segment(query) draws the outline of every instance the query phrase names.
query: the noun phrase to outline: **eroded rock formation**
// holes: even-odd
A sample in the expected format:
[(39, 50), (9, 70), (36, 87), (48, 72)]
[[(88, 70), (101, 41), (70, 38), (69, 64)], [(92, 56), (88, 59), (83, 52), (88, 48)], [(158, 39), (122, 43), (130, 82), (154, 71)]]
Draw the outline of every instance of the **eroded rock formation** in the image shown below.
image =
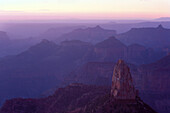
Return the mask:
[(131, 100), (136, 98), (137, 94), (137, 92), (134, 87), (133, 83), (132, 78), (129, 67), (125, 64), (123, 60), (119, 60), (117, 64), (115, 65), (112, 79), (112, 83), (111, 94), (115, 99), (126, 99)]

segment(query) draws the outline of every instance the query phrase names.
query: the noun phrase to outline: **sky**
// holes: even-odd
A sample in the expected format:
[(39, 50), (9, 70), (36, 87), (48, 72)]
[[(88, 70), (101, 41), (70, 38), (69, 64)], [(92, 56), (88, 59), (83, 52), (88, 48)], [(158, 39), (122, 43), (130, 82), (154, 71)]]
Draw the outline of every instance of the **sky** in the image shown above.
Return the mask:
[(52, 20), (56, 19), (60, 20), (65, 19), (146, 19), (164, 17), (170, 17), (170, 0), (0, 0), (0, 20), (6, 21), (15, 20), (40, 20), (38, 19), (45, 20)]

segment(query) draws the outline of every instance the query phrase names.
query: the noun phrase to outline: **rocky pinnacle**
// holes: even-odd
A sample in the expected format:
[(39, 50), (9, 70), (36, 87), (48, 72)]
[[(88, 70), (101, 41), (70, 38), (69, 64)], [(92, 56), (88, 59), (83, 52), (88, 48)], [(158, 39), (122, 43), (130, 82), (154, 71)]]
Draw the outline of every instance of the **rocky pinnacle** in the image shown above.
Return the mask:
[(119, 60), (115, 66), (114, 69), (112, 80), (111, 94), (113, 98), (114, 97), (115, 99), (128, 100), (132, 100), (136, 99), (137, 94), (133, 84), (132, 78), (129, 67), (127, 66), (123, 60)]

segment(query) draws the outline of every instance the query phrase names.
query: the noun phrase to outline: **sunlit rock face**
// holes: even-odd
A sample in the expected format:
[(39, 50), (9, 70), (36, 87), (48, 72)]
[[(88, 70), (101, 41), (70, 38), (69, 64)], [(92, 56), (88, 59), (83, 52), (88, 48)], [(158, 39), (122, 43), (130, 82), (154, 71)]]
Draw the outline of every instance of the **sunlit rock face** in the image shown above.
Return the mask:
[(119, 60), (115, 66), (114, 69), (112, 80), (111, 95), (116, 99), (125, 99), (132, 100), (136, 99), (137, 94), (132, 81), (132, 78), (129, 67), (125, 64), (123, 60)]

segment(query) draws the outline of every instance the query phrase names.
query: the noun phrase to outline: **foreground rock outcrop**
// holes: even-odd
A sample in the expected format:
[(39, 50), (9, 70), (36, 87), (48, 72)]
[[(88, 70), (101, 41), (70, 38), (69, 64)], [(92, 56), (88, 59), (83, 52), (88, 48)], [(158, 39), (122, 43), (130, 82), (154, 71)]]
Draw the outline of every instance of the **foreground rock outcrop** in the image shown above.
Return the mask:
[(110, 95), (106, 95), (97, 99), (96, 100), (89, 103), (84, 108), (81, 112), (76, 112), (79, 113), (156, 113), (153, 109), (143, 102), (138, 96), (138, 91), (136, 90), (135, 89), (133, 84), (131, 75), (129, 67), (125, 64), (123, 60), (119, 60), (117, 64), (115, 65), (113, 75), (112, 82), (111, 93)]
[(66, 87), (62, 88), (60, 88), (52, 95), (45, 98), (33, 99), (27, 99), (19, 98), (8, 100), (6, 101), (0, 110), (0, 113), (64, 113), (74, 111), (77, 109), (81, 109), (82, 108), (89, 103), (89, 102), (107, 94), (110, 92), (110, 88), (108, 87), (96, 86), (79, 84), (75, 83), (77, 84), (71, 84)]
[(117, 101), (109, 96), (110, 95), (106, 95), (106, 96), (102, 98), (96, 99), (96, 101), (94, 102), (89, 103), (85, 108), (84, 110), (83, 108), (83, 112), (76, 112), (79, 113), (156, 113), (153, 109), (143, 102), (140, 98), (136, 98), (136, 100), (132, 101), (128, 101), (124, 100), (120, 101), (121, 100)]
[(64, 88), (61, 88), (56, 91), (54, 95), (45, 98), (35, 99), (17, 99), (7, 100), (3, 106), (0, 110), (0, 113), (156, 113), (155, 111), (146, 104), (139, 98), (133, 85), (132, 78), (131, 76), (129, 67), (121, 60), (119, 60), (114, 69), (111, 92), (109, 87), (82, 85), (84, 84), (72, 84)]
[[(139, 66), (137, 66), (129, 64), (128, 65), (130, 69), (133, 80), (133, 83), (136, 89), (138, 89), (140, 93), (139, 94), (142, 100), (148, 104), (150, 106), (160, 113), (169, 113), (170, 111), (170, 88), (169, 90), (170, 82), (170, 55), (167, 56), (153, 63)], [(70, 83), (78, 82), (80, 83), (98, 85), (106, 85), (110, 86), (111, 85), (111, 81), (113, 74), (113, 69), (115, 65), (115, 63), (109, 62), (89, 62), (78, 69), (71, 73), (67, 79), (68, 80), (70, 80)]]
[(134, 87), (132, 80), (132, 78), (129, 67), (123, 62), (125, 61), (119, 60), (117, 64), (115, 66), (113, 74), (112, 82), (111, 95), (116, 99), (124, 99), (135, 100), (137, 95), (137, 92)]

